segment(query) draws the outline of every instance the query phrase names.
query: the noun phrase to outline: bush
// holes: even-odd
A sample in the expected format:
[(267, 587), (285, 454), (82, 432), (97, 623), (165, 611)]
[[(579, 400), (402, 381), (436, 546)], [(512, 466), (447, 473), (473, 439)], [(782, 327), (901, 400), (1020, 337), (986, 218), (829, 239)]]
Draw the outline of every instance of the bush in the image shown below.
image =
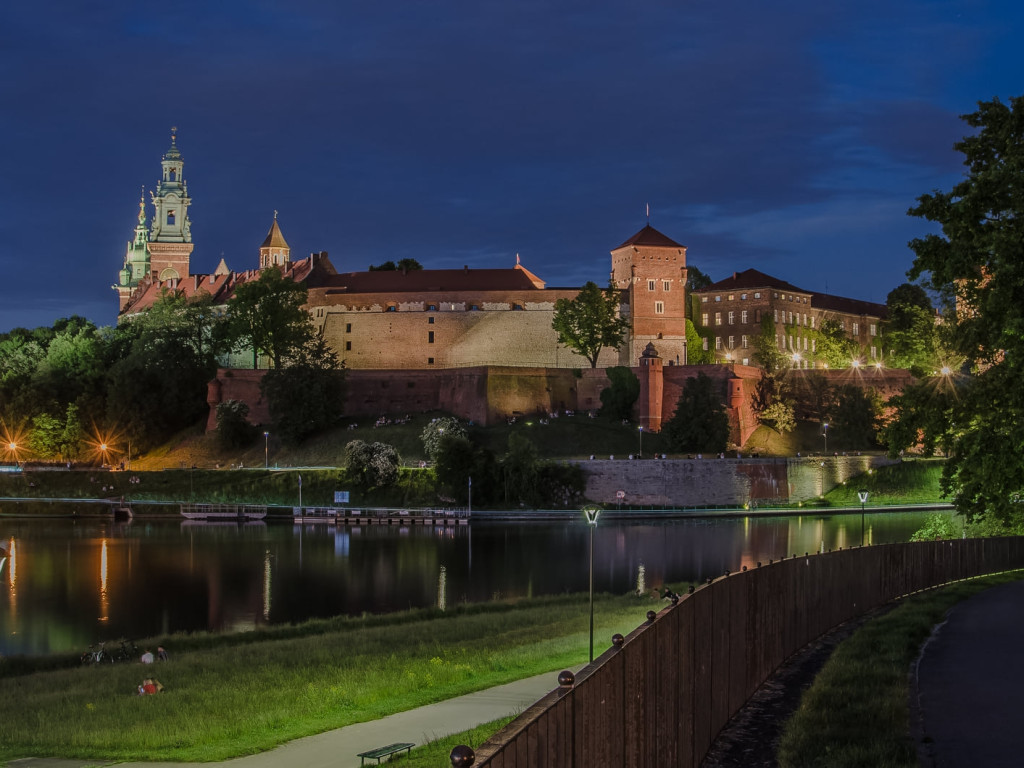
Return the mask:
[(396, 482), (401, 459), (396, 448), (389, 444), (379, 442), (369, 443), (359, 440), (348, 442), (345, 449), (346, 467), (351, 478), (366, 489), (373, 489), (391, 486)]
[(223, 449), (238, 449), (249, 445), (256, 439), (258, 432), (257, 427), (248, 421), (249, 408), (246, 403), (235, 400), (228, 400), (217, 405), (216, 411), (217, 435), (218, 445)]

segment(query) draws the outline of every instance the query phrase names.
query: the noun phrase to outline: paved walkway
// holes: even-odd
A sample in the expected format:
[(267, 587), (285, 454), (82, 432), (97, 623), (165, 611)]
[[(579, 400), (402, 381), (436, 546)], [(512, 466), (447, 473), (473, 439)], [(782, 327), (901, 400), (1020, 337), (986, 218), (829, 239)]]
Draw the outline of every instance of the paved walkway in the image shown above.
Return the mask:
[[(544, 674), (393, 715), (377, 720), (353, 725), (293, 741), (266, 752), (218, 763), (160, 763), (134, 762), (117, 764), (123, 768), (196, 768), (200, 766), (227, 766), (231, 768), (278, 768), (282, 766), (301, 766), (305, 768), (358, 768), (360, 761), (356, 754), (395, 742), (413, 742), (418, 745), (509, 715), (517, 714), (557, 687), (558, 669)], [(90, 766), (113, 764), (94, 761), (31, 758), (9, 762), (9, 768), (83, 768)]]
[(918, 665), (918, 693), (924, 741), (921, 749), (922, 765), (937, 768), (998, 768), (1024, 765), (1024, 619), (1024, 581), (1016, 581), (986, 590), (956, 605), (925, 647)]

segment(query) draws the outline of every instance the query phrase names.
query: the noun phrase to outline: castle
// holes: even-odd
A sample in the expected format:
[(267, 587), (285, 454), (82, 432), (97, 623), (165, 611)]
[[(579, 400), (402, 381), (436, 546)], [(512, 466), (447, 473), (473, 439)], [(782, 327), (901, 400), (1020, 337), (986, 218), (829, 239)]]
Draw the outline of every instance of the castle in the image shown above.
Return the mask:
[[(259, 251), (258, 268), (232, 272), (222, 260), (213, 274), (193, 274), (190, 269), (192, 244), (183, 159), (172, 131), (171, 148), (162, 156), (162, 177), (152, 195), (153, 219), (147, 231), (144, 201), (140, 201), (138, 224), (127, 248), (117, 286), (120, 319), (145, 310), (167, 289), (191, 296), (205, 291), (218, 303), (228, 303), (238, 285), (257, 278), (262, 269), (275, 268), (307, 287), (309, 317), (347, 366), (352, 381), (396, 382), (404, 370), (407, 390), (438, 391), (414, 403), (405, 397), (364, 397), (363, 408), (435, 408), (444, 405), (442, 388), (423, 385), (434, 371), (450, 382), (457, 372), (517, 369), (511, 374), (526, 397), (508, 395), (506, 406), (493, 411), (466, 406), (482, 422), (519, 409), (596, 408), (596, 398), (601, 374), (580, 375), (590, 364), (580, 354), (560, 343), (552, 324), (556, 300), (576, 297), (579, 287), (551, 287), (518, 261), (508, 268), (429, 269), (339, 272), (324, 251), (294, 262), (276, 214)], [(661, 387), (665, 369), (687, 366), (687, 249), (648, 224), (611, 251), (611, 284), (620, 291), (620, 314), (629, 320), (624, 340), (618, 349), (605, 348), (599, 356), (597, 369), (620, 365), (636, 369), (643, 384), (641, 423), (655, 430), (673, 411), (675, 386)], [(796, 329), (816, 327), (826, 316), (840, 319), (857, 339), (873, 340), (885, 306), (807, 292), (752, 269), (693, 293), (692, 319), (704, 353), (714, 349), (714, 362), (749, 366), (751, 340), (766, 315), (775, 318), (779, 346), (794, 354), (797, 367), (813, 366), (814, 352)], [(529, 370), (546, 372), (537, 388), (521, 384)], [(722, 394), (738, 408), (743, 389), (736, 384)], [(683, 372), (669, 377), (679, 383)]]

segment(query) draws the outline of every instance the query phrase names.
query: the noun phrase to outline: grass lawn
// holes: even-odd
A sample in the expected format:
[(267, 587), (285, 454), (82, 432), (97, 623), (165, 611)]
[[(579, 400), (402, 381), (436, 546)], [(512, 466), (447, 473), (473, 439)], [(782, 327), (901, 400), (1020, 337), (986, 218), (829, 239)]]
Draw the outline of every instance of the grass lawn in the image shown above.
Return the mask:
[(858, 492), (863, 489), (870, 492), (868, 504), (875, 505), (912, 504), (945, 501), (939, 486), (944, 461), (936, 459), (915, 459), (883, 467), (862, 475), (834, 488), (826, 494), (825, 501), (828, 506), (859, 506)]
[[(220, 760), (261, 751), (296, 738), (371, 719), (585, 661), (588, 647), (588, 602), (584, 595), (531, 600), (518, 605), (470, 606), (445, 614), (429, 610), (362, 619), (337, 619), (228, 636), (206, 635), (174, 637), (148, 641), (146, 646), (165, 645), (172, 654), (171, 661), (151, 667), (129, 664), (67, 668), (23, 674), (25, 663), (0, 665), (0, 761), (27, 756), (117, 760)], [(651, 597), (597, 597), (596, 647), (601, 649), (614, 632), (627, 633), (644, 622), (647, 610), (663, 607)], [(142, 678), (154, 673), (167, 690), (151, 698), (133, 695)]]
[(966, 581), (906, 598), (896, 609), (867, 623), (838, 647), (802, 699), (798, 710), (786, 725), (779, 748), (778, 763), (783, 768), (915, 768), (918, 764), (916, 750), (909, 737), (909, 668), (933, 628), (953, 605), (989, 587), (1024, 577), (1024, 572), (1018, 571)]

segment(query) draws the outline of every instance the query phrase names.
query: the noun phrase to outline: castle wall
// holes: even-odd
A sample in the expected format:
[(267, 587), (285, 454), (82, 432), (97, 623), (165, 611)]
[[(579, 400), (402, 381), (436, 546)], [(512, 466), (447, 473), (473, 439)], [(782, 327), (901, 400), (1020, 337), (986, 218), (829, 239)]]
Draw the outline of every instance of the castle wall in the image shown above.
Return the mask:
[[(344, 413), (348, 417), (376, 419), (381, 416), (402, 415), (440, 410), (483, 425), (492, 424), (510, 417), (564, 410), (595, 410), (600, 407), (600, 391), (609, 385), (604, 370), (582, 370), (578, 374), (569, 368), (478, 367), (438, 370), (353, 370), (346, 373), (347, 392)], [(207, 424), (208, 432), (216, 428), (216, 404), (229, 400), (239, 400), (249, 405), (249, 420), (257, 424), (270, 424), (270, 414), (258, 387), (265, 370), (221, 369), (208, 388), (209, 413)]]
[[(557, 335), (552, 326), (555, 296), (544, 302), (528, 301), (522, 296), (490, 297), (508, 300), (479, 301), (472, 310), (473, 301), (443, 302), (435, 298), (413, 295), (392, 303), (392, 311), (376, 297), (367, 300), (375, 303), (359, 304), (347, 296), (345, 304), (311, 305), (312, 319), (322, 327), (328, 342), (350, 369), (416, 369), (470, 367), (483, 365), (564, 368), (590, 368), (585, 358), (557, 342)], [(598, 362), (599, 368), (619, 364), (618, 351), (604, 348)]]
[(577, 462), (587, 475), (585, 497), (594, 503), (618, 504), (618, 491), (624, 491), (623, 503), (629, 505), (648, 505), (674, 507), (741, 506), (752, 502), (763, 505), (800, 502), (817, 497), (838, 485), (871, 469), (897, 462), (881, 455), (803, 458), (727, 459), (599, 460)]

